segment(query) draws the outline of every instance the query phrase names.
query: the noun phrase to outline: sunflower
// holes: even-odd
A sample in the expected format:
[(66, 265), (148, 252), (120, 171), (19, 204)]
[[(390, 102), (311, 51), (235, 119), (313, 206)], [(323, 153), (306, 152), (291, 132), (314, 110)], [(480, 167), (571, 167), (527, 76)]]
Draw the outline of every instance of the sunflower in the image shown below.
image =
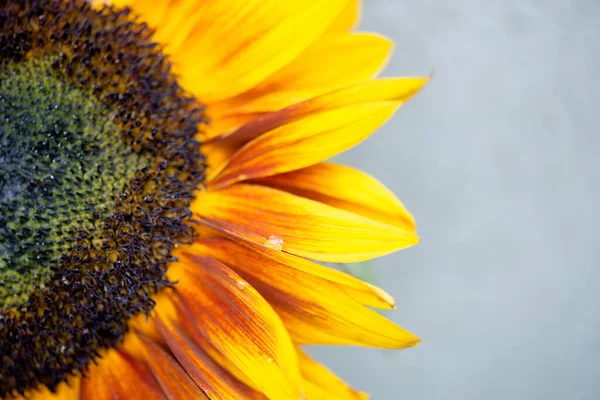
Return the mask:
[(400, 201), (378, 181), (359, 170), (325, 161), (364, 140), (425, 84), (427, 78), (375, 78), (391, 51), (391, 43), (379, 35), (353, 32), (361, 6), (357, 0), (282, 1), (278, 0), (134, 0), (94, 3), (82, 0), (4, 0), (0, 2), (0, 348), (0, 398), (53, 399), (364, 399), (366, 395), (351, 388), (303, 352), (302, 345), (353, 345), (400, 349), (417, 345), (420, 340), (371, 309), (394, 309), (394, 301), (385, 291), (324, 264), (365, 261), (417, 243), (415, 221)]

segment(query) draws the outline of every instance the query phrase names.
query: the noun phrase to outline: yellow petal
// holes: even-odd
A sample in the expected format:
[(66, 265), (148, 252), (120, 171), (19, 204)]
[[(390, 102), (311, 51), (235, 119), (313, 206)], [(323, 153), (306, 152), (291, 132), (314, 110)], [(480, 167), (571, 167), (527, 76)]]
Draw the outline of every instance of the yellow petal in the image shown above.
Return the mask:
[[(267, 86), (288, 86), (292, 88), (327, 88), (322, 92), (326, 92), (373, 77), (380, 71), (390, 56), (393, 44), (390, 40), (380, 35), (369, 33), (348, 33), (324, 37), (310, 47), (297, 59), (273, 75), (267, 82)], [(315, 71), (315, 61), (319, 65)]]
[(291, 172), (260, 179), (255, 182), (279, 189), (368, 217), (385, 223), (397, 225), (409, 231), (415, 231), (415, 223), (412, 216), (396, 196), (375, 178), (359, 170), (346, 166), (329, 163), (321, 163), (310, 167)]
[(352, 305), (343, 303), (319, 305), (309, 302), (300, 302), (297, 297), (283, 295), (274, 288), (258, 287), (272, 303), (274, 308), (283, 320), (295, 343), (302, 344), (333, 345), (350, 345), (392, 349), (399, 349), (413, 347), (419, 344), (420, 339), (413, 334), (401, 328), (374, 311), (366, 308), (359, 309), (356, 303)]
[(298, 348), (297, 350), (299, 358), (301, 371), (305, 386), (307, 400), (366, 400), (369, 396), (352, 388), (340, 379), (327, 368), (310, 358), (302, 349)]
[(229, 134), (239, 127), (256, 119), (263, 115), (263, 113), (253, 113), (231, 114), (227, 111), (222, 111), (224, 115), (220, 115), (218, 111), (217, 112), (211, 107), (209, 107), (210, 118), (210, 123), (205, 126), (202, 126), (201, 131), (198, 135), (198, 139), (202, 142), (206, 142), (221, 135), (227, 135)]
[(187, 249), (186, 252), (194, 254), (204, 254), (217, 259), (225, 264), (230, 266), (244, 276), (250, 276), (266, 284), (290, 293), (302, 292), (304, 288), (315, 293), (327, 293), (333, 302), (337, 298), (346, 301), (349, 297), (362, 304), (385, 309), (391, 309), (395, 307), (394, 299), (384, 291), (351, 275), (342, 272), (290, 254), (254, 246), (246, 246), (224, 238), (212, 237), (214, 238), (201, 238), (194, 243), (193, 247)]
[(218, 191), (209, 191), (201, 193), (191, 205), (191, 209), (197, 219), (201, 222), (228, 235), (266, 247), (279, 249), (289, 253), (317, 260), (335, 262), (347, 262), (362, 261), (394, 252), (399, 249), (411, 246), (418, 242), (418, 237), (413, 233), (392, 225), (379, 222), (311, 200), (300, 197), (278, 190), (257, 185), (238, 184)]
[[(375, 76), (385, 64), (391, 51), (392, 45), (391, 41), (379, 35), (364, 33), (360, 34), (342, 34), (327, 36), (320, 39), (303, 52), (299, 57), (249, 92), (220, 104), (210, 105), (209, 112), (215, 121), (233, 114), (275, 111), (296, 103), (318, 96), (336, 89), (367, 80)], [(314, 68), (316, 62), (319, 68)]]
[(35, 391), (23, 397), (10, 398), (7, 400), (79, 400), (80, 388), (80, 376), (75, 377), (70, 377), (68, 381), (60, 383), (53, 394), (46, 386), (42, 386)]
[(296, 122), (283, 126), (261, 136), (244, 146), (230, 159), (229, 163), (211, 183), (215, 187), (223, 187), (244, 180), (264, 177), (291, 171), (313, 165), (349, 149), (366, 138), (392, 116), (400, 104), (396, 102), (380, 102), (346, 107), (313, 115)]
[(201, 150), (206, 157), (206, 181), (209, 182), (223, 170), (233, 155), (239, 150), (239, 146), (233, 143), (213, 142), (203, 143)]
[[(188, 250), (190, 253), (209, 254), (217, 258), (235, 270), (263, 295), (281, 316), (295, 343), (316, 344), (346, 344), (386, 348), (402, 348), (414, 346), (420, 341), (417, 337), (399, 327), (371, 309), (364, 307), (361, 303), (374, 303), (378, 305), (385, 301), (385, 292), (378, 292), (364, 284), (357, 290), (348, 290), (350, 285), (359, 286), (358, 282), (345, 279), (332, 270), (329, 274), (308, 261), (273, 250), (251, 246), (244, 246), (221, 239), (201, 240)], [(335, 280), (348, 282), (348, 286), (338, 284)], [(332, 280), (321, 278), (316, 273), (332, 278)]]
[(344, 10), (340, 14), (333, 23), (328, 29), (326, 33), (329, 34), (333, 34), (343, 32), (347, 32), (357, 27), (360, 22), (360, 16), (362, 9), (362, 0), (351, 0), (348, 4)]
[(230, 133), (215, 137), (213, 140), (227, 140), (227, 142), (244, 143), (272, 130), (302, 119), (312, 115), (338, 109), (342, 109), (350, 106), (365, 105), (371, 103), (377, 103), (394, 102), (400, 105), (404, 103), (420, 90), (427, 81), (427, 78), (385, 78), (349, 86), (311, 99), (262, 116), (244, 125)]
[(258, 292), (238, 275), (216, 260), (204, 257), (196, 257), (192, 260), (171, 265), (168, 272), (169, 279), (181, 282), (177, 286), (177, 292), (197, 327), (211, 343), (246, 375), (269, 399), (300, 399), (302, 392), (296, 353), (285, 327), (271, 307)]
[(159, 318), (156, 322), (166, 341), (169, 347), (181, 364), (195, 381), (211, 399), (227, 400), (250, 399), (265, 399), (264, 395), (259, 394), (243, 384), (233, 377), (224, 369), (211, 359), (209, 355), (203, 350), (179, 328), (173, 323), (169, 321), (163, 321)]
[(152, 27), (155, 31), (153, 39), (163, 45), (164, 51), (177, 61), (176, 56), (182, 49), (183, 44), (191, 37), (194, 30), (202, 27), (203, 12), (204, 12), (202, 5), (209, 8), (213, 6), (214, 1), (186, 0), (177, 1), (165, 0), (125, 0), (130, 3), (129, 6), (140, 16), (142, 20)]
[(187, 16), (188, 21), (182, 16), (172, 23), (179, 23), (182, 30), (191, 25), (191, 19), (195, 24), (186, 35), (179, 33), (178, 37), (188, 36), (185, 42), (180, 46), (181, 50), (173, 54), (176, 69), (181, 76), (182, 85), (203, 101), (209, 103), (239, 94), (255, 86), (293, 60), (305, 49), (322, 35), (348, 3), (348, 0), (316, 0), (309, 2), (294, 0), (283, 2), (276, 0), (235, 0), (224, 2), (220, 0), (208, 0), (195, 3), (193, 13)]

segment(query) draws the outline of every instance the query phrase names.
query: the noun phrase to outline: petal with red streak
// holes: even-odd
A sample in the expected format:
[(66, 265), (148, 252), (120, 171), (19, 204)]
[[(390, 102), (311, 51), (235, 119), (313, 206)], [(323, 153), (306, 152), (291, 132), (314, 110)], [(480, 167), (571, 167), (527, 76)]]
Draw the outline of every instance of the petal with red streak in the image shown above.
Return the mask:
[(238, 275), (216, 260), (204, 257), (197, 257), (192, 261), (177, 263), (170, 266), (168, 275), (171, 280), (178, 281), (177, 291), (197, 328), (218, 351), (225, 356), (272, 400), (300, 398), (302, 393), (296, 353), (285, 327), (270, 305), (249, 285)]
[(330, 299), (340, 298), (343, 302), (350, 298), (361, 304), (384, 309), (395, 309), (394, 299), (385, 291), (344, 272), (286, 253), (254, 246), (250, 247), (222, 237), (199, 238), (193, 246), (181, 253), (179, 257), (186, 257), (186, 254), (206, 255), (217, 259), (234, 268), (245, 276), (249, 275), (267, 285), (275, 287), (290, 293), (298, 293), (306, 288), (310, 289), (319, 288), (319, 292), (329, 292)]
[[(374, 77), (386, 64), (393, 46), (391, 41), (379, 35), (368, 33), (347, 33), (323, 37), (308, 48), (296, 59), (250, 91), (220, 103), (210, 105), (209, 112), (213, 120), (230, 119), (234, 116), (260, 112), (271, 112), (352, 84), (363, 82)], [(319, 68), (314, 68), (317, 61)]]
[(82, 379), (81, 388), (81, 400), (166, 400), (167, 398), (152, 373), (143, 362), (116, 350), (109, 350), (103, 359), (98, 360), (98, 365), (90, 364), (86, 375), (90, 377)]
[(397, 225), (414, 232), (416, 227), (413, 217), (392, 192), (372, 176), (351, 167), (328, 163), (321, 163), (304, 169), (260, 179), (255, 182), (279, 189), (361, 215), (382, 222)]
[(156, 322), (158, 327), (169, 347), (178, 360), (192, 378), (203, 390), (207, 394), (210, 399), (226, 400), (251, 399), (259, 399), (266, 400), (266, 397), (253, 390), (236, 379), (227, 371), (219, 365), (176, 324), (171, 321), (165, 320), (158, 318)]
[(401, 104), (409, 99), (419, 91), (429, 79), (406, 77), (404, 78), (383, 78), (353, 85), (292, 105), (281, 110), (266, 114), (242, 126), (230, 133), (214, 137), (213, 140), (224, 140), (242, 144), (272, 130), (314, 114), (355, 105), (386, 102), (396, 102)]
[(206, 399), (208, 398), (204, 393), (194, 382), (176, 359), (155, 342), (146, 338), (140, 334), (140, 339), (146, 351), (146, 360), (150, 369), (169, 400), (190, 399)]
[[(385, 348), (406, 348), (418, 344), (419, 339), (372, 310), (365, 307), (360, 303), (381, 303), (386, 301), (385, 293), (365, 284), (361, 286), (356, 282), (333, 273), (328, 274), (305, 260), (280, 252), (253, 246), (245, 246), (223, 239), (208, 239), (199, 241), (187, 252), (201, 254), (207, 254), (218, 259), (235, 270), (263, 295), (281, 316), (295, 342), (307, 344), (347, 344)], [(321, 278), (319, 274), (323, 275), (330, 279)], [(344, 286), (338, 282), (348, 282)], [(185, 252), (181, 257), (187, 257)]]
[[(225, 2), (218, 0), (208, 0), (194, 4), (193, 12), (171, 20), (171, 32), (163, 28), (164, 34), (159, 30), (158, 37), (166, 36), (164, 41), (175, 46), (171, 51), (182, 85), (204, 102), (209, 103), (239, 94), (255, 86), (292, 61), (323, 34), (348, 3), (348, 0), (315, 0), (308, 3), (300, 0), (282, 2), (278, 0), (234, 0)], [(177, 34), (175, 39), (169, 38), (173, 34)]]
[(224, 187), (243, 180), (265, 177), (296, 170), (316, 164), (349, 149), (364, 140), (389, 119), (399, 106), (400, 102), (385, 101), (373, 103), (354, 105), (318, 113), (275, 129), (251, 141), (234, 154), (227, 165), (209, 184), (215, 187)]
[(230, 236), (266, 247), (273, 248), (301, 256), (322, 261), (339, 262), (350, 262), (363, 261), (390, 253), (417, 243), (419, 238), (412, 232), (393, 225), (386, 224), (346, 211), (278, 190), (257, 185), (237, 184), (221, 190), (202, 192), (192, 204), (191, 209), (197, 219), (202, 223)]

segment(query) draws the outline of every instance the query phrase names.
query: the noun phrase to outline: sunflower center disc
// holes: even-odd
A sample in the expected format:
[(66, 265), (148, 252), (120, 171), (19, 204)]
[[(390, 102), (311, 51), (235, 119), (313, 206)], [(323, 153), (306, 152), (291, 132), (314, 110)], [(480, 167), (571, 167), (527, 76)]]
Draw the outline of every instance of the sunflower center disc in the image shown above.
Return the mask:
[(153, 311), (153, 295), (171, 284), (165, 277), (175, 245), (193, 241), (190, 202), (204, 178), (204, 161), (196, 135), (205, 115), (202, 104), (185, 92), (171, 72), (169, 61), (152, 38), (152, 31), (127, 9), (94, 8), (88, 0), (8, 0), (0, 2), (0, 399), (16, 393), (27, 393), (43, 385), (53, 389), (72, 375), (84, 372), (89, 362), (104, 350), (119, 345), (132, 317)]
[(150, 158), (135, 153), (118, 135), (118, 128), (113, 122), (114, 112), (92, 95), (82, 92), (51, 75), (51, 59), (41, 60), (34, 59), (26, 62), (0, 64), (0, 310), (21, 303), (34, 291), (44, 287), (45, 283), (56, 273), (59, 257), (69, 251), (76, 242), (78, 231), (85, 230), (94, 236), (103, 226), (100, 217), (105, 218), (114, 211), (114, 193), (123, 190), (136, 171), (150, 165)]

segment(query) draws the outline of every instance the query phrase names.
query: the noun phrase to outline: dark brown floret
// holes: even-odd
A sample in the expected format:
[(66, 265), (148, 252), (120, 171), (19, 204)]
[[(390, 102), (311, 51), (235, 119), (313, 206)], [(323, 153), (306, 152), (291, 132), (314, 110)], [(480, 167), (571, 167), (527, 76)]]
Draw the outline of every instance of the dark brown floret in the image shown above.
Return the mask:
[[(86, 198), (84, 211), (69, 221), (58, 207), (76, 207), (68, 201), (75, 193), (45, 197), (45, 201), (59, 197), (65, 202), (45, 204), (53, 213), (48, 221), (43, 220), (41, 213), (23, 216), (28, 223), (19, 225), (11, 221), (16, 212), (0, 217), (0, 241), (16, 240), (14, 226), (47, 226), (43, 236), (61, 243), (50, 250), (34, 241), (31, 250), (44, 256), (44, 264), (23, 264), (28, 258), (16, 250), (12, 251), (22, 274), (35, 267), (40, 274), (51, 272), (40, 284), (23, 291), (17, 278), (11, 293), (20, 295), (0, 303), (0, 397), (31, 390), (42, 384), (52, 389), (69, 376), (80, 371), (103, 349), (116, 346), (127, 330), (127, 323), (132, 316), (152, 311), (154, 293), (171, 284), (164, 278), (167, 267), (172, 260), (171, 250), (176, 244), (191, 241), (194, 234), (189, 207), (194, 192), (204, 180), (204, 160), (194, 136), (203, 120), (203, 108), (196, 100), (185, 93), (171, 72), (169, 62), (152, 39), (152, 33), (146, 25), (135, 20), (128, 10), (94, 9), (86, 0), (0, 0), (0, 72), (44, 64), (55, 80), (73, 88), (85, 98), (98, 100), (102, 110), (93, 116), (108, 126), (106, 136), (111, 134), (110, 126), (115, 126), (114, 139), (123, 145), (116, 153), (135, 155), (120, 162), (127, 179), (114, 179), (104, 188), (114, 190), (102, 207), (96, 204), (99, 200)], [(91, 125), (84, 121), (82, 125), (68, 124), (69, 135), (83, 135)], [(52, 218), (59, 218), (66, 228), (52, 233)], [(13, 97), (4, 94), (5, 113), (12, 112)], [(70, 174), (71, 187), (86, 186), (85, 181), (78, 182), (78, 174)], [(30, 178), (11, 182), (20, 187), (34, 184)], [(27, 124), (12, 125), (12, 134), (26, 130)], [(35, 181), (42, 189), (57, 188), (56, 184)], [(0, 141), (8, 128), (0, 120)], [(86, 146), (82, 153), (89, 155), (90, 149)], [(0, 201), (2, 176), (0, 169)]]

